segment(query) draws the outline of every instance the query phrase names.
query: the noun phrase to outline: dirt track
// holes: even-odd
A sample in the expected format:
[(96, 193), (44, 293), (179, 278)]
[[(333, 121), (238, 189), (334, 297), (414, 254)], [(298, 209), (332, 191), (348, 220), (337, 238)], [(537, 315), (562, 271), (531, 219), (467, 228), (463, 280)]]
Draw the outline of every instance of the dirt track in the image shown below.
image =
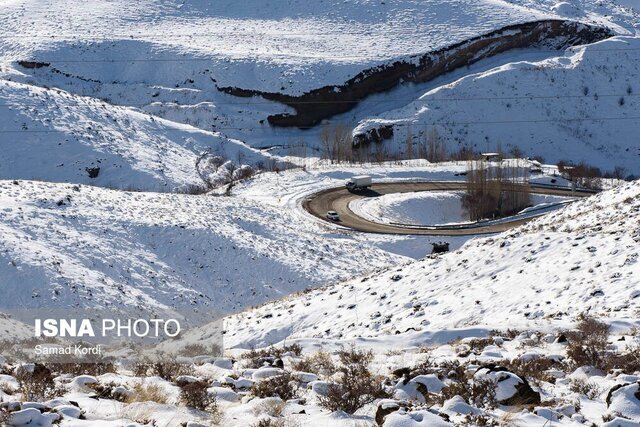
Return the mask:
[[(495, 224), (462, 229), (458, 228), (447, 228), (429, 229), (417, 227), (398, 226), (376, 223), (360, 217), (347, 207), (352, 200), (368, 197), (375, 197), (387, 194), (428, 191), (438, 191), (465, 190), (465, 182), (410, 182), (378, 183), (373, 185), (369, 190), (359, 193), (352, 193), (343, 187), (333, 188), (316, 193), (303, 202), (303, 206), (308, 212), (321, 219), (333, 223), (325, 218), (326, 211), (333, 210), (339, 213), (341, 221), (336, 224), (362, 232), (386, 234), (421, 235), (432, 235), (439, 236), (488, 234), (501, 232), (525, 223), (535, 218), (529, 217), (505, 223)], [(584, 197), (593, 194), (590, 192), (577, 192), (573, 195), (568, 190), (522, 186), (518, 189), (538, 194)]]

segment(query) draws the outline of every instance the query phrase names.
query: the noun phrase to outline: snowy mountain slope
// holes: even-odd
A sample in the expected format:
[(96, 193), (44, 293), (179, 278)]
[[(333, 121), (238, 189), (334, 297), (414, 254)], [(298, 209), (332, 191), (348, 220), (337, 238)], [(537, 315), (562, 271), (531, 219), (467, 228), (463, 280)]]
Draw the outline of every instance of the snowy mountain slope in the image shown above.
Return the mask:
[(619, 165), (637, 176), (640, 172), (640, 145), (636, 137), (640, 130), (640, 118), (638, 114), (640, 67), (640, 38), (618, 37), (583, 47), (569, 49), (563, 56), (537, 62), (520, 62), (508, 64), (482, 73), (469, 75), (451, 84), (429, 91), (419, 99), (403, 108), (361, 122), (353, 133), (365, 134), (371, 129), (386, 125), (394, 125), (394, 141), (404, 142), (409, 131), (416, 137), (431, 132), (434, 127), (446, 141), (450, 150), (456, 150), (463, 145), (479, 151), (493, 151), (499, 144), (505, 149), (518, 146), (526, 155), (542, 155), (549, 163), (561, 160), (584, 161), (608, 171)]
[(338, 284), (289, 298), (231, 317), (227, 321), (227, 345), (243, 347), (269, 345), (285, 339), (301, 339), (317, 343), (350, 340), (369, 346), (419, 345), (431, 340), (449, 340), (457, 335), (479, 335), (491, 329), (517, 328), (544, 329), (554, 325), (566, 325), (582, 312), (587, 312), (615, 325), (638, 325), (640, 310), (640, 263), (638, 257), (640, 238), (640, 182), (636, 181), (576, 203), (562, 210), (501, 235), (470, 241), (458, 251), (405, 265), (398, 265), (354, 281)]
[[(364, 68), (389, 59), (424, 52), (508, 25), (545, 18), (553, 15), (499, 1), (472, 1), (432, 0), (419, 2), (406, 0), (384, 3), (368, 0), (315, 2), (283, 0), (268, 4), (255, 0), (240, 3), (231, 1), (181, 1), (175, 0), (127, 2), (122, 0), (87, 4), (68, 1), (52, 2), (26, 0), (7, 4), (0, 13), (4, 25), (0, 50), (4, 59), (32, 59), (53, 63), (71, 74), (107, 81), (138, 78), (158, 84), (173, 84), (189, 77), (184, 71), (211, 69), (213, 77), (222, 86), (233, 86), (266, 91), (283, 91), (297, 93), (329, 84), (340, 84)], [(112, 60), (154, 60), (150, 63), (127, 64), (126, 69), (115, 63), (108, 63)], [(163, 58), (184, 59), (183, 63), (155, 61)], [(104, 19), (110, 22), (108, 28), (97, 24)], [(100, 64), (82, 62), (100, 59)]]
[[(283, 0), (268, 4), (261, 2), (146, 0), (132, 3), (121, 0), (88, 4), (66, 1), (21, 0), (3, 3), (0, 18), (4, 25), (0, 32), (0, 77), (34, 85), (60, 88), (74, 94), (98, 98), (110, 103), (138, 108), (154, 115), (209, 131), (218, 131), (256, 147), (288, 144), (295, 140), (317, 149), (317, 133), (275, 131), (266, 122), (267, 117), (293, 111), (287, 106), (259, 98), (241, 99), (219, 92), (216, 87), (234, 87), (296, 95), (325, 85), (342, 84), (362, 70), (461, 41), (505, 26), (543, 19), (569, 19), (612, 28), (617, 34), (635, 34), (636, 14), (610, 1), (576, 3), (584, 13), (570, 18), (556, 12), (548, 2), (531, 0), (522, 5), (504, 1), (404, 0), (384, 3), (369, 0), (312, 2)], [(375, 113), (406, 104), (419, 95), (411, 91), (390, 92), (389, 97), (381, 96), (373, 102)], [(18, 64), (21, 59), (50, 63), (46, 68), (26, 68)], [(354, 125), (363, 115), (335, 117), (338, 121)], [(522, 55), (514, 51), (512, 60)], [(501, 63), (510, 62), (507, 54)], [(398, 96), (409, 99), (394, 100)]]
[[(196, 160), (201, 152), (210, 151), (233, 161), (254, 164), (268, 157), (240, 142), (224, 138), (218, 134), (171, 122), (124, 107), (116, 107), (95, 99), (76, 96), (59, 90), (48, 89), (7, 81), (0, 81), (0, 179), (30, 179), (160, 191), (175, 191), (186, 185), (201, 185), (202, 181), (196, 172)], [(92, 169), (96, 177), (89, 176)]]
[[(189, 68), (210, 69), (220, 86), (233, 86), (264, 91), (282, 91), (293, 94), (330, 84), (340, 84), (361, 70), (389, 59), (423, 53), (510, 25), (542, 19), (563, 17), (545, 0), (528, 1), (522, 6), (509, 1), (409, 0), (386, 2), (367, 0), (309, 2), (300, 0), (280, 0), (268, 3), (252, 0), (240, 3), (231, 1), (173, 0), (128, 2), (121, 0), (87, 4), (70, 1), (46, 2), (42, 0), (25, 0), (5, 3), (0, 16), (4, 24), (0, 47), (3, 57), (10, 60), (25, 59), (27, 55), (36, 60), (56, 63), (72, 74), (105, 80), (136, 78), (165, 83), (183, 81)], [(582, 13), (570, 18), (610, 27), (620, 34), (635, 34), (633, 14), (612, 1), (597, 2), (579, 1), (576, 6)], [(175, 59), (172, 64), (162, 62), (127, 64), (126, 70), (112, 61), (160, 60), (164, 57)], [(97, 25), (103, 20), (108, 20), (109, 26)], [(100, 63), (82, 63), (98, 59)], [(183, 78), (171, 82), (179, 74)]]
[[(89, 307), (97, 309), (142, 304), (147, 307), (187, 304), (227, 312), (267, 301), (315, 285), (345, 278), (407, 258), (393, 255), (346, 235), (335, 233), (290, 211), (284, 211), (273, 205), (240, 198), (112, 191), (94, 187), (26, 181), (0, 181), (0, 290), (11, 298), (2, 302), (3, 308), (50, 308)], [(368, 264), (354, 262), (356, 257), (366, 257)]]
[[(640, 12), (640, 2), (637, 0), (620, 0), (600, 1), (596, 2), (589, 0), (569, 0), (565, 1), (551, 0), (507, 0), (510, 4), (528, 8), (534, 7), (540, 10), (548, 11), (567, 18), (591, 19), (593, 23), (599, 23), (611, 27), (621, 27), (619, 30), (622, 34), (625, 30), (633, 32), (639, 28), (640, 21), (638, 19)], [(636, 18), (629, 19), (631, 16)]]

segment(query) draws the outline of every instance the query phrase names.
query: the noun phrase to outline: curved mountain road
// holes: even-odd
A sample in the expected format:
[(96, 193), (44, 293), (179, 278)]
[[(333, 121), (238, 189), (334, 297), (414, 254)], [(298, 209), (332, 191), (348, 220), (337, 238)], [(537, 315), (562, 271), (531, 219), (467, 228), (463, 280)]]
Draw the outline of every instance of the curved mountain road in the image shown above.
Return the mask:
[[(318, 218), (336, 224), (332, 221), (325, 219), (326, 212), (332, 210), (338, 212), (341, 219), (337, 224), (357, 231), (382, 234), (452, 236), (473, 235), (499, 233), (532, 220), (536, 216), (530, 216), (510, 221), (462, 228), (458, 227), (448, 227), (426, 228), (426, 226), (411, 226), (387, 224), (383, 224), (371, 221), (357, 215), (349, 207), (349, 203), (354, 200), (369, 197), (377, 197), (385, 194), (430, 191), (457, 191), (466, 189), (466, 184), (462, 182), (446, 182), (431, 181), (427, 182), (390, 182), (373, 184), (371, 188), (366, 191), (355, 193), (350, 192), (344, 187), (331, 188), (316, 193), (304, 200), (303, 208)], [(549, 188), (533, 187), (526, 185), (519, 185), (512, 188), (517, 191), (526, 191), (538, 194), (584, 197), (594, 193), (590, 191), (577, 191), (573, 193), (569, 190), (558, 188)]]

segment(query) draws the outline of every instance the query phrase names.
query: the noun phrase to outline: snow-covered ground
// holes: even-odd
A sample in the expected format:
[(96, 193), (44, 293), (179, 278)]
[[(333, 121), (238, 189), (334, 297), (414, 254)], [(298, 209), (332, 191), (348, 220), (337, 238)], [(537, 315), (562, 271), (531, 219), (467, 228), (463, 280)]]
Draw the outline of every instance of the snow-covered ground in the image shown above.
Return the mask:
[[(446, 46), (508, 25), (550, 18), (570, 19), (611, 28), (618, 35), (633, 36), (637, 33), (638, 12), (614, 1), (572, 1), (571, 14), (559, 3), (544, 0), (492, 1), (461, 1), (444, 0), (379, 2), (370, 0), (309, 2), (289, 0), (266, 3), (254, 0), (240, 3), (172, 0), (127, 2), (123, 0), (82, 3), (63, 1), (20, 0), (4, 2), (0, 15), (0, 78), (35, 86), (59, 88), (74, 96), (97, 98), (106, 103), (124, 106), (209, 132), (217, 132), (255, 147), (295, 147), (276, 150), (281, 154), (300, 155), (299, 144), (310, 148), (305, 155), (318, 156), (319, 130), (304, 132), (294, 129), (272, 129), (266, 122), (266, 116), (293, 111), (287, 106), (259, 98), (238, 98), (219, 92), (216, 87), (229, 86), (273, 92), (297, 94), (329, 85), (338, 85), (367, 68)], [(389, 92), (373, 96), (351, 112), (332, 118), (331, 122), (356, 127), (358, 122), (406, 106), (429, 90), (474, 72), (479, 72), (516, 61), (536, 61), (556, 55), (554, 51), (526, 50), (508, 52), (470, 66), (468, 70), (457, 70), (423, 85), (404, 84)], [(49, 134), (29, 132), (29, 120), (26, 129), (9, 127), (10, 133), (0, 133), (0, 142), (7, 145), (16, 138), (34, 141), (47, 140)], [(548, 147), (545, 139), (532, 150), (528, 141), (524, 150), (552, 158), (558, 146)], [(24, 59), (51, 64), (41, 68), (25, 68), (17, 63)], [(113, 112), (105, 107), (101, 119), (93, 116), (92, 121), (108, 123)], [(502, 141), (490, 140), (492, 151), (498, 141), (506, 145), (522, 138), (510, 135)], [(563, 140), (563, 131), (553, 128), (546, 133), (556, 141)], [(461, 107), (473, 114), (476, 102), (463, 102)], [(474, 143), (484, 150), (487, 143), (479, 137)], [(159, 140), (180, 138), (162, 132)], [(571, 108), (573, 99), (560, 103), (562, 108)], [(80, 162), (96, 161), (87, 154)], [(452, 135), (452, 147), (462, 136)], [(623, 57), (619, 67), (627, 67)], [(608, 154), (618, 159), (621, 153)], [(84, 98), (74, 101), (84, 105)]]
[[(194, 196), (112, 191), (87, 186), (42, 183), (30, 181), (1, 181), (0, 186), (0, 203), (2, 207), (0, 280), (4, 294), (13, 296), (2, 303), (5, 308), (68, 307), (78, 304), (82, 307), (103, 308), (142, 303), (150, 307), (178, 305), (193, 300), (199, 305), (226, 312), (243, 308), (313, 286), (341, 279), (403, 259), (349, 235), (328, 229), (293, 212), (239, 197)], [(367, 259), (367, 264), (353, 262), (354, 253)]]
[[(105, 81), (139, 81), (171, 87), (190, 78), (199, 80), (197, 87), (213, 78), (218, 86), (232, 86), (271, 92), (299, 93), (331, 84), (341, 84), (364, 69), (388, 60), (422, 53), (509, 25), (559, 16), (552, 12), (514, 5), (501, 1), (470, 1), (434, 0), (417, 3), (406, 0), (384, 3), (370, 0), (309, 2), (292, 0), (280, 0), (269, 4), (256, 0), (242, 2), (226, 1), (212, 3), (201, 0), (174, 0), (129, 2), (122, 0), (87, 4), (70, 1), (46, 3), (36, 0), (4, 2), (0, 18), (3, 22), (1, 51), (4, 58), (9, 60), (32, 59), (51, 63), (69, 74)], [(109, 26), (95, 24), (108, 19)]]
[[(621, 165), (630, 174), (640, 175), (638, 100), (640, 6), (636, 0), (428, 0), (218, 1), (190, 0), (90, 1), (0, 0), (0, 309), (90, 309), (189, 307), (213, 315), (235, 312), (225, 319), (227, 360), (200, 359), (182, 381), (203, 380), (222, 408), (218, 425), (246, 427), (267, 416), (278, 426), (373, 426), (376, 403), (368, 403), (353, 416), (320, 407), (322, 391), (340, 376), (324, 372), (301, 372), (299, 355), (282, 355), (284, 369), (293, 372), (301, 400), (256, 397), (247, 389), (280, 372), (273, 357), (250, 361), (242, 356), (243, 349), (295, 342), (303, 346), (305, 355), (325, 349), (336, 364), (338, 349), (350, 344), (376, 350), (371, 369), (382, 376), (393, 398), (411, 401), (414, 407), (389, 415), (385, 427), (447, 425), (464, 420), (464, 412), (512, 425), (603, 423), (606, 417), (624, 416), (631, 421), (615, 421), (610, 426), (640, 423), (639, 371), (603, 372), (567, 365), (549, 370), (554, 379), (535, 386), (542, 396), (540, 407), (504, 406), (486, 410), (455, 397), (439, 402), (443, 387), (456, 384), (449, 369), (404, 381), (391, 371), (423, 362), (430, 353), (436, 363), (458, 360), (468, 378), (506, 379), (494, 385), (504, 398), (521, 382), (510, 373), (495, 373), (481, 364), (540, 358), (567, 361), (566, 345), (555, 338), (586, 312), (610, 325), (609, 351), (637, 344), (640, 313), (640, 183), (636, 181), (566, 207), (508, 233), (475, 239), (450, 238), (450, 254), (430, 256), (432, 237), (364, 235), (316, 219), (300, 208), (305, 196), (341, 184), (352, 175), (369, 174), (376, 180), (460, 180), (465, 163), (428, 164), (425, 160), (390, 164), (337, 165), (319, 161), (322, 130), (274, 129), (265, 122), (268, 115), (293, 112), (291, 108), (258, 97), (237, 98), (217, 90), (225, 86), (295, 95), (329, 85), (340, 85), (363, 70), (451, 45), (505, 26), (545, 19), (568, 19), (608, 27), (619, 37), (562, 53), (540, 49), (511, 50), (422, 84), (403, 84), (390, 91), (370, 96), (354, 109), (328, 121), (364, 130), (389, 123), (397, 126), (388, 151), (403, 152), (409, 128), (413, 136), (425, 136), (434, 123), (451, 151), (465, 144), (481, 152), (518, 147), (527, 155), (587, 162), (608, 170)], [(36, 404), (19, 391), (18, 363), (4, 363), (5, 339), (31, 332), (0, 312), (0, 424), (86, 426), (213, 424), (213, 415), (183, 406), (177, 379), (136, 374), (126, 362), (114, 373), (93, 377), (57, 374), (55, 399)], [(416, 197), (393, 194), (358, 207), (364, 215), (441, 224), (461, 214), (454, 195), (433, 193)], [(175, 194), (203, 183), (195, 164), (204, 151), (234, 163), (214, 173), (223, 175), (240, 165), (256, 166), (289, 160), (306, 168), (279, 173), (263, 173), (238, 183), (226, 197), (222, 188), (205, 195)], [(123, 402), (87, 387), (96, 381), (130, 396), (139, 382), (159, 387), (155, 397)], [(597, 386), (591, 397), (574, 387), (581, 377)], [(570, 186), (565, 179), (543, 175), (536, 182)], [(494, 335), (480, 347), (469, 338)], [(425, 405), (420, 380), (434, 399)], [(509, 337), (496, 336), (508, 328), (522, 331)]]
[[(637, 249), (640, 238), (640, 183), (636, 181), (575, 203), (512, 231), (493, 237), (472, 240), (455, 252), (403, 265), (397, 265), (360, 279), (310, 292), (231, 317), (228, 321), (227, 345), (236, 346), (263, 346), (297, 338), (319, 343), (339, 341), (391, 348), (403, 345), (417, 345), (433, 342), (446, 342), (453, 335), (481, 335), (492, 329), (504, 327), (545, 329), (557, 325), (566, 325), (583, 311), (598, 316), (621, 329), (636, 325), (640, 299), (640, 266)], [(279, 317), (268, 317), (270, 313), (287, 313)]]
[[(331, 169), (299, 170), (262, 174), (239, 184), (229, 196), (168, 194), (109, 190), (85, 185), (22, 181), (0, 181), (1, 231), (0, 284), (13, 298), (3, 304), (4, 308), (91, 306), (97, 308), (135, 304), (140, 300), (150, 306), (173, 306), (196, 299), (198, 303), (223, 312), (239, 310), (312, 287), (343, 280), (384, 266), (422, 257), (430, 252), (432, 238), (417, 236), (379, 236), (352, 232), (317, 220), (300, 207), (304, 197), (323, 188), (341, 185), (348, 176), (363, 172), (359, 168), (337, 167)], [(379, 166), (368, 169), (376, 179), (455, 179), (455, 173), (465, 168), (461, 165), (419, 166), (414, 162), (404, 166)], [(469, 237), (451, 239), (452, 248), (460, 247)]]
[[(269, 156), (248, 147), (240, 141), (228, 139), (216, 133), (168, 121), (130, 108), (113, 106), (93, 98), (81, 97), (62, 91), (0, 80), (0, 179), (21, 179), (88, 184), (125, 189), (171, 192), (203, 183), (196, 170), (196, 162), (201, 152), (210, 152), (236, 163), (254, 165), (268, 160)], [(92, 178), (91, 169), (98, 175)]]
[[(71, 74), (105, 81), (120, 80), (153, 82), (172, 86), (204, 72), (206, 81), (211, 76), (219, 86), (233, 86), (270, 92), (299, 93), (327, 85), (342, 83), (363, 69), (382, 62), (434, 50), (505, 26), (548, 18), (561, 18), (565, 15), (547, 0), (529, 1), (523, 7), (512, 1), (429, 0), (417, 3), (409, 0), (382, 2), (368, 0), (308, 2), (296, 0), (279, 0), (268, 4), (257, 0), (242, 2), (225, 1), (213, 3), (201, 0), (174, 0), (129, 2), (122, 0), (87, 4), (70, 1), (44, 2), (38, 0), (4, 1), (0, 17), (3, 22), (1, 52), (7, 60), (32, 59), (50, 63)], [(575, 1), (575, 8), (581, 12), (568, 18), (609, 26), (621, 34), (635, 34), (633, 14), (612, 2)], [(95, 24), (108, 20), (109, 26)]]
[[(357, 214), (371, 221), (381, 223), (392, 223), (414, 225), (439, 225), (469, 223), (468, 215), (462, 207), (462, 200), (463, 192), (434, 192), (408, 193), (401, 193), (384, 195), (374, 198), (366, 198), (353, 201), (349, 204), (349, 208)], [(532, 199), (532, 210), (568, 201), (569, 197), (533, 194)]]
[(354, 132), (361, 133), (372, 127), (394, 124), (394, 139), (390, 142), (404, 148), (407, 132), (421, 138), (435, 129), (445, 141), (449, 150), (455, 151), (464, 145), (478, 151), (493, 151), (500, 146), (507, 151), (516, 147), (529, 156), (542, 156), (549, 163), (564, 160), (575, 162), (584, 161), (609, 171), (618, 166), (635, 175), (640, 173), (640, 146), (636, 137), (640, 130), (640, 119), (637, 114), (640, 73), (640, 38), (619, 37), (590, 45), (570, 49), (562, 56), (541, 61), (510, 63), (485, 72), (469, 75), (452, 83), (427, 92), (419, 99), (403, 108), (361, 122)]

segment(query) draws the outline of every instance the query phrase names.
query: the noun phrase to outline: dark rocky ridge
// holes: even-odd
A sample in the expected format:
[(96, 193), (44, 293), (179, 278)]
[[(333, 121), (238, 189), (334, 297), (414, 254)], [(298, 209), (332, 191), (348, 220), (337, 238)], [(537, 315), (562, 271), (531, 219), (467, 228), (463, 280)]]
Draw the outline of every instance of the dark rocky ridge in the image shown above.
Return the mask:
[[(561, 49), (575, 45), (595, 42), (613, 36), (613, 32), (607, 28), (594, 26), (577, 22), (561, 20), (543, 20), (509, 26), (426, 54), (413, 56), (401, 61), (380, 65), (361, 72), (340, 86), (326, 86), (298, 96), (228, 87), (217, 88), (222, 92), (241, 97), (249, 97), (258, 96), (285, 104), (295, 109), (297, 114), (281, 114), (269, 116), (267, 121), (274, 126), (308, 128), (317, 125), (324, 119), (349, 111), (368, 95), (388, 91), (404, 81), (420, 83), (429, 81), (443, 74), (512, 49), (535, 47), (543, 47), (553, 49)], [(385, 131), (383, 135), (372, 135), (374, 139), (378, 138), (385, 139), (390, 132)]]

